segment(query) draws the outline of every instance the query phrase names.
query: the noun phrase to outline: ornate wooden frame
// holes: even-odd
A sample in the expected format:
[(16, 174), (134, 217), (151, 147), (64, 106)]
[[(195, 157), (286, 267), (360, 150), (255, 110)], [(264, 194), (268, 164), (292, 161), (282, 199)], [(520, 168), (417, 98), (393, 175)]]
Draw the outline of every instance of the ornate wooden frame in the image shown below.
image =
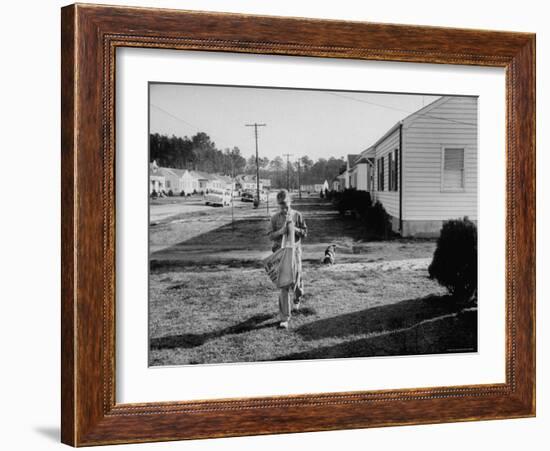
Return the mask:
[[(240, 15), (76, 4), (62, 8), (62, 369), (62, 442), (76, 446), (339, 429), (535, 416), (535, 34), (321, 20)], [(506, 67), (506, 158), (506, 382), (502, 384), (409, 389), (252, 398), (134, 404), (117, 404), (115, 398), (115, 255), (114, 100), (116, 47), (140, 47), (307, 56)]]

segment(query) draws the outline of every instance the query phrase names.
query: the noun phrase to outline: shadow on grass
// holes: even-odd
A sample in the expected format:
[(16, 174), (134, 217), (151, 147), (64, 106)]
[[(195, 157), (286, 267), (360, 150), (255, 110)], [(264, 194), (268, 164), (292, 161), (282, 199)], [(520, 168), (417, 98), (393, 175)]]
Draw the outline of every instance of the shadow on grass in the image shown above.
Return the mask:
[(398, 356), (436, 354), (477, 352), (477, 309), (471, 309), (428, 320), (406, 328), (381, 332), (370, 337), (349, 340), (345, 342), (281, 356), (275, 360), (294, 360), (363, 357), (388, 356)]
[(293, 311), (292, 315), (293, 317), (302, 316), (311, 316), (316, 314), (317, 313), (316, 310), (310, 307), (306, 307), (302, 306), (298, 311)]
[(296, 329), (295, 332), (301, 336), (307, 341), (331, 338), (343, 338), (349, 336), (364, 335), (406, 328), (413, 326), (423, 321), (460, 311), (465, 307), (457, 303), (450, 295), (430, 295), (425, 297), (407, 300), (393, 304), (370, 308), (323, 319), (306, 324)]
[[(253, 217), (237, 220), (179, 242), (150, 254), (150, 260), (151, 270), (165, 269), (169, 267), (194, 264), (196, 255), (203, 256), (213, 252), (227, 252), (243, 250), (264, 250), (269, 253), (272, 244), (267, 235), (269, 228), (269, 217)], [(293, 207), (302, 212), (309, 231), (304, 243), (308, 244), (331, 243), (335, 238), (339, 239), (364, 240), (366, 236), (364, 227), (359, 221), (340, 217), (330, 202), (313, 199), (305, 199), (297, 202)], [(239, 257), (239, 261), (243, 260), (244, 265), (261, 265), (261, 262), (247, 260)], [(270, 216), (276, 212), (275, 208), (270, 210)], [(183, 224), (172, 227), (187, 227)]]
[(272, 321), (265, 323), (276, 316), (273, 314), (259, 314), (253, 316), (242, 322), (226, 328), (215, 331), (198, 334), (184, 334), (169, 336), (154, 338), (150, 339), (150, 349), (158, 349), (192, 348), (200, 346), (210, 340), (222, 337), (226, 335), (235, 334), (239, 334), (275, 326), (278, 323)]

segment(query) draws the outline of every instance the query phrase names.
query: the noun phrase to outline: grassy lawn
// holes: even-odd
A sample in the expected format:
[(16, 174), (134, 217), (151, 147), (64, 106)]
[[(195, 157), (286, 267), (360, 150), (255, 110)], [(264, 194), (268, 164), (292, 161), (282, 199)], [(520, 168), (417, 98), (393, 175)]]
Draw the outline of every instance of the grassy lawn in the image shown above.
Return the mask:
[[(157, 250), (151, 254), (150, 299), (150, 365), (167, 365), (397, 355), (475, 351), (477, 347), (477, 311), (454, 303), (437, 283), (428, 278), (427, 269), (435, 247), (434, 241), (397, 240), (389, 242), (368, 242), (362, 239), (360, 229), (352, 219), (339, 217), (328, 203), (311, 200), (295, 207), (304, 212), (311, 233), (304, 245), (304, 276), (306, 295), (300, 312), (292, 317), (290, 330), (278, 329), (277, 291), (273, 288), (260, 263), (269, 252), (269, 240), (259, 231), (268, 218), (260, 210), (240, 209), (237, 223), (231, 225), (227, 211), (218, 210), (208, 214), (177, 219), (152, 229), (151, 240)], [(330, 242), (338, 243), (337, 264), (332, 267), (319, 264), (324, 248)]]

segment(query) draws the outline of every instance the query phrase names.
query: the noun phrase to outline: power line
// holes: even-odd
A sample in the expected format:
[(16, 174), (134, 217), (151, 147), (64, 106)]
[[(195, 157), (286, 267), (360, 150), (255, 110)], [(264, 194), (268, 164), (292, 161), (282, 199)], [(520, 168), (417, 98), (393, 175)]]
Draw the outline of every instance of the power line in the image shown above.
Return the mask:
[[(395, 111), (404, 112), (408, 114), (412, 114), (416, 113), (400, 108), (369, 101), (339, 94), (332, 92), (324, 92), (327, 94), (331, 95), (345, 99), (367, 104), (393, 110)], [(475, 126), (476, 124), (460, 121), (455, 120), (438, 116), (430, 115), (426, 113), (421, 113), (419, 114), (428, 118), (460, 124), (464, 125)]]
[(195, 129), (195, 130), (199, 132), (201, 131), (198, 127), (183, 119), (158, 106), (152, 103), (149, 105), (160, 111), (176, 120), (189, 126)]

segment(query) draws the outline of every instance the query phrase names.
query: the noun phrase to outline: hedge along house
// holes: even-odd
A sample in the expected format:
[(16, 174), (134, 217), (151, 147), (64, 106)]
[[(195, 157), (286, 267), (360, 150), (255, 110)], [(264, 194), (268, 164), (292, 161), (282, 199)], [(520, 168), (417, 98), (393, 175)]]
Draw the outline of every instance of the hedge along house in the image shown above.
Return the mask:
[[(360, 154), (354, 163), (358, 175), (366, 173), (356, 187), (369, 191), (374, 201), (380, 201), (390, 216), (393, 230), (404, 236), (438, 236), (444, 221), (465, 216), (477, 223), (478, 152), (477, 97), (443, 96), (397, 123), (370, 147)], [(358, 171), (362, 164), (366, 166), (366, 171)]]

